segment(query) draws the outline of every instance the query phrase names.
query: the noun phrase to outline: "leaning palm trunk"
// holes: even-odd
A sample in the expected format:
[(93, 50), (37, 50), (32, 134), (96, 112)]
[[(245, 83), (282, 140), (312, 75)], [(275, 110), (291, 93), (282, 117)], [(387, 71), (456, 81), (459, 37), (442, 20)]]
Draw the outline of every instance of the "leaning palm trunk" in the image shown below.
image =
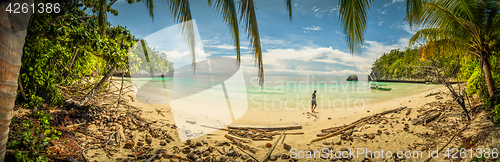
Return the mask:
[(489, 105), (492, 106), (496, 104), (495, 101), (494, 97), (495, 95), (495, 85), (491, 72), (491, 66), (488, 53), (487, 55), (483, 55), (484, 58), (482, 62), (483, 64), (483, 68), (485, 76), (485, 80), (486, 82), (489, 95), (490, 101), (493, 103)]
[(0, 3), (0, 54), (0, 161), (4, 161), (5, 157), (6, 146), (8, 139), (9, 128), (12, 117), (12, 111), (17, 93), (18, 83), (18, 78), (21, 65), (22, 52), (29, 22), (31, 15), (31, 11), (25, 14), (21, 13), (10, 13), (6, 11), (7, 6), (12, 3), (25, 3), (32, 4), (33, 0), (12, 0), (8, 0)]

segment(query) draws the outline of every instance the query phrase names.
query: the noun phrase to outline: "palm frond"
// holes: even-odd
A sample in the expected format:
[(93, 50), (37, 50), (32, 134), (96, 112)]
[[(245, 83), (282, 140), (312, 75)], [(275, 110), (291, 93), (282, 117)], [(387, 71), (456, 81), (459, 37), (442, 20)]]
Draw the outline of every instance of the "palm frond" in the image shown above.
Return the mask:
[(495, 33), (499, 33), (500, 25), (500, 13), (499, 15), (500, 8), (500, 1), (494, 1), (489, 3), (491, 3), (491, 4), (489, 8), (488, 16), (485, 29), (486, 35), (487, 37), (495, 35)]
[(461, 42), (457, 42), (456, 40), (446, 39), (442, 39), (440, 40), (432, 41), (426, 42), (426, 43), (419, 51), (419, 56), (420, 54), (422, 60), (424, 60), (427, 58), (432, 57), (436, 55), (453, 55), (461, 52), (466, 51), (467, 47), (464, 47)]
[(291, 0), (285, 0), (285, 5), (286, 3), (287, 10), (289, 14), (289, 19), (291, 23), (292, 20), (292, 4)]
[[(474, 41), (479, 41), (479, 43), (481, 39), (479, 36), (479, 31), (477, 30), (478, 26), (474, 24), (474, 23), (463, 18), (463, 15), (453, 13), (458, 10), (456, 5), (454, 5), (452, 0), (432, 0), (429, 2), (423, 2), (422, 10), (421, 13), (420, 20), (418, 20), (424, 28), (439, 28), (448, 29), (452, 31), (458, 31), (465, 32), (461, 34), (468, 34), (473, 37)], [(457, 17), (461, 15), (462, 17)]]
[(228, 25), (230, 32), (232, 36), (234, 45), (236, 49), (237, 55), (237, 59), (238, 65), (241, 61), (240, 54), (240, 48), (239, 31), (238, 20), (236, 8), (234, 0), (215, 0), (215, 2), (211, 0), (208, 0), (208, 4), (211, 6), (213, 5), (214, 9), (215, 9), (220, 13), (222, 17), (224, 22)]
[(263, 65), (262, 52), (259, 33), (255, 11), (254, 3), (253, 0), (241, 0), (239, 6), (240, 6), (241, 18), (239, 19), (243, 20), (245, 27), (245, 29), (248, 33), (248, 38), (250, 38), (250, 41), (252, 45), (252, 51), (254, 54), (254, 63), (257, 65), (258, 69), (259, 84), (262, 86), (264, 82), (264, 74)]
[(339, 9), (341, 23), (343, 27), (343, 32), (346, 37), (347, 43), (352, 53), (360, 52), (363, 44), (364, 38), (364, 33), (366, 29), (367, 10), (370, 8), (371, 0), (341, 0), (340, 3), (340, 11)]
[(456, 42), (461, 42), (465, 43), (471, 39), (470, 35), (464, 34), (460, 34), (464, 32), (460, 31), (456, 31), (440, 28), (425, 28), (427, 29), (422, 29), (417, 32), (410, 38), (409, 42), (409, 46), (413, 46), (417, 41), (434, 42), (447, 39), (448, 40)]
[(168, 3), (170, 9), (176, 22), (179, 23), (182, 30), (182, 34), (184, 35), (185, 39), (187, 42), (189, 50), (192, 56), (192, 65), (193, 71), (194, 73), (196, 69), (195, 58), (195, 51), (196, 43), (194, 31), (194, 25), (192, 21), (192, 16), (189, 3), (189, 0), (169, 0)]
[(153, 21), (154, 21), (154, 12), (153, 8), (154, 8), (153, 0), (146, 0), (142, 1), (144, 2), (148, 10), (149, 14)]
[(411, 29), (415, 24), (418, 24), (422, 22), (419, 22), (419, 18), (421, 15), (422, 5), (422, 1), (420, 0), (406, 0), (406, 14), (405, 19), (408, 23)]

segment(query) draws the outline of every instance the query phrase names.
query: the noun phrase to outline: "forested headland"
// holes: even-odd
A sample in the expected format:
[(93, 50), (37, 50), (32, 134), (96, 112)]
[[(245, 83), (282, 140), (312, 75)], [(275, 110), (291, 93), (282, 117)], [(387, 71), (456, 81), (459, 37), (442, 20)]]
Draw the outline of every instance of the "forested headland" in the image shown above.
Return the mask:
[[(471, 96), (476, 95), (483, 99), (484, 102), (489, 103), (488, 91), (486, 87), (486, 83), (484, 77), (484, 72), (479, 60), (478, 56), (471, 54), (465, 54), (449, 53), (437, 50), (429, 53), (429, 49), (419, 46), (412, 48), (406, 48), (405, 50), (395, 49), (391, 50), (389, 53), (385, 53), (373, 63), (372, 69), (370, 76), (375, 80), (417, 81), (430, 82), (437, 84), (443, 84), (439, 80), (437, 74), (446, 78), (448, 82), (459, 83), (466, 83), (466, 95)], [(500, 60), (499, 49), (495, 49), (490, 57), (491, 69), (492, 76), (496, 87), (500, 87)], [(500, 108), (498, 104), (494, 110), (495, 121), (499, 122), (500, 116), (496, 110)]]

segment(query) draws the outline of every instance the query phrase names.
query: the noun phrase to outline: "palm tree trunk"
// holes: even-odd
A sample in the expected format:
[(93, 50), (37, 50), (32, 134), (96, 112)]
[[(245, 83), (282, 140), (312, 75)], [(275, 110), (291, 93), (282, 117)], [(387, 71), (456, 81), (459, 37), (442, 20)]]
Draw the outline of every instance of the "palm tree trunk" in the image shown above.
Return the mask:
[(34, 0), (8, 0), (6, 1), (0, 2), (0, 161), (4, 161), (5, 158), (6, 146), (8, 139), (9, 128), (13, 114), (12, 111), (17, 93), (18, 83), (18, 78), (21, 65), (22, 52), (29, 22), (32, 12), (22, 13), (10, 13), (6, 10), (8, 6), (14, 3), (25, 3), (32, 4)]
[(491, 74), (491, 65), (489, 60), (489, 56), (490, 55), (486, 54), (482, 56), (486, 58), (483, 59), (483, 68), (485, 75), (485, 79), (487, 86), (488, 91), (491, 103), (492, 101), (493, 103), (494, 104), (489, 104), (492, 106), (496, 104), (494, 99), (495, 93), (495, 84)]

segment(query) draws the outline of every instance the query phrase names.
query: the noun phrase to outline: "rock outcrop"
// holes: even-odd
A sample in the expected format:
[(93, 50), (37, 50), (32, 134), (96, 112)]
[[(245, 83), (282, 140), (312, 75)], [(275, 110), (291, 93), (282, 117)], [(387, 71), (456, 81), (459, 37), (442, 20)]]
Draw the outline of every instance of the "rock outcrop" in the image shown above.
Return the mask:
[(351, 75), (345, 80), (350, 81), (358, 81), (358, 77), (355, 75)]

